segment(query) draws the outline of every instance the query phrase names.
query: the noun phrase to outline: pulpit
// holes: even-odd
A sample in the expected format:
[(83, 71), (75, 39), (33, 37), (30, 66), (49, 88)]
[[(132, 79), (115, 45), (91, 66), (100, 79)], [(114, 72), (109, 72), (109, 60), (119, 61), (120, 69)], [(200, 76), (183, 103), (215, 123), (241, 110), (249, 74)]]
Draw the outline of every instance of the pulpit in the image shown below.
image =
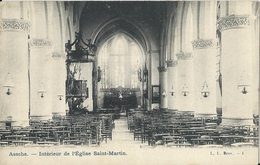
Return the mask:
[[(83, 105), (84, 100), (88, 98), (89, 96), (87, 82), (87, 80), (82, 80), (81, 81), (79, 77), (76, 81), (75, 74), (80, 74), (81, 69), (76, 70), (74, 66), (74, 71), (71, 70), (70, 67), (73, 63), (76, 64), (84, 63), (95, 62), (95, 53), (97, 49), (96, 45), (92, 44), (91, 43), (91, 39), (87, 40), (88, 42), (89, 43), (85, 43), (85, 42), (82, 38), (82, 34), (80, 33), (75, 32), (75, 38), (74, 42), (71, 43), (70, 39), (65, 45), (66, 50), (67, 54), (67, 58), (66, 62), (67, 70), (66, 92), (66, 97), (69, 107), (69, 113), (71, 114), (80, 113), (78, 114), (86, 113), (87, 109)], [(72, 46), (74, 46), (75, 44), (75, 50), (72, 50)], [(91, 79), (94, 79), (93, 75)]]
[(76, 80), (70, 81), (72, 80), (67, 80), (66, 85), (67, 86), (66, 91), (66, 97), (69, 107), (69, 114), (84, 114), (88, 111), (87, 110), (83, 105), (84, 100), (88, 98), (88, 93), (87, 80)]
[(66, 85), (67, 86), (66, 91), (66, 96), (69, 97), (83, 97), (88, 98), (88, 93), (87, 80), (67, 80)]

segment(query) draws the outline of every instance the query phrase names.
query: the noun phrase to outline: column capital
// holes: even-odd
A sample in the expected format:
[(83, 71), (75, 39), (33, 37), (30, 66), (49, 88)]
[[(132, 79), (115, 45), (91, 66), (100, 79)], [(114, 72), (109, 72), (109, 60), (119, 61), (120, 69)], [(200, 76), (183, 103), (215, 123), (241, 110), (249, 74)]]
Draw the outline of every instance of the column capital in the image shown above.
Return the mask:
[(159, 72), (166, 72), (167, 70), (167, 66), (161, 66), (157, 68)]
[(191, 42), (193, 46), (194, 51), (196, 49), (205, 49), (214, 48), (214, 47), (216, 44), (216, 40), (212, 39), (196, 39), (198, 40), (194, 40)]
[(33, 48), (48, 47), (52, 47), (52, 42), (50, 40), (41, 38), (33, 38), (35, 39), (31, 39), (29, 42), (29, 46), (31, 50)]
[(178, 52), (180, 53), (176, 53), (177, 59), (180, 60), (187, 60), (192, 58), (191, 53), (190, 53)]
[(167, 63), (167, 67), (176, 67), (178, 65), (178, 61), (174, 60), (170, 60), (166, 61)]
[(245, 28), (250, 27), (253, 23), (254, 18), (255, 20), (255, 16), (249, 15), (231, 15), (229, 16), (223, 17), (218, 20), (217, 23), (217, 29), (221, 32), (225, 30), (239, 28)]
[(0, 27), (1, 31), (7, 31), (24, 32), (28, 33), (30, 32), (31, 24), (30, 22), (19, 19), (2, 19), (2, 21), (0, 23)]
[(66, 59), (66, 53), (60, 52), (52, 52), (52, 59)]

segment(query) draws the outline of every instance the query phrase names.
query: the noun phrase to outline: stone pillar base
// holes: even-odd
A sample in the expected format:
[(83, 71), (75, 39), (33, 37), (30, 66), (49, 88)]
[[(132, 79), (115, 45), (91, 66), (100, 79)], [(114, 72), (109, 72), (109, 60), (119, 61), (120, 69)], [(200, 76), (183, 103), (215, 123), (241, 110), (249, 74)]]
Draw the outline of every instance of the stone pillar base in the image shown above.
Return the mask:
[(179, 113), (184, 114), (194, 114), (194, 111), (178, 111)]
[(168, 109), (168, 111), (174, 112), (178, 112), (178, 109)]
[(165, 111), (169, 109), (168, 108), (160, 108), (161, 111)]
[(43, 116), (30, 116), (30, 120), (33, 121), (46, 120), (52, 119), (52, 116), (50, 115), (47, 115)]
[(223, 117), (222, 116), (222, 121), (221, 125), (254, 125), (253, 122), (253, 118), (235, 118), (229, 117), (231, 118)]
[(66, 114), (65, 110), (64, 112), (52, 112), (52, 115), (55, 116), (62, 116), (66, 115)]
[(25, 120), (19, 120), (13, 123), (12, 122), (12, 126), (23, 126), (24, 127), (29, 126), (29, 119)]
[(0, 126), (6, 126), (6, 123), (11, 123), (11, 126), (20, 126), (24, 127), (29, 126), (29, 119), (25, 120), (21, 120), (15, 121), (6, 121), (8, 120), (4, 121), (5, 120), (0, 121)]
[(66, 116), (67, 113), (68, 115), (69, 110), (66, 114), (66, 112), (52, 112), (53, 117), (52, 115), (53, 119), (57, 118), (61, 118), (62, 116)]
[(217, 119), (217, 114), (216, 113), (214, 114), (198, 113), (197, 114), (196, 112), (195, 117), (209, 118), (216, 117)]

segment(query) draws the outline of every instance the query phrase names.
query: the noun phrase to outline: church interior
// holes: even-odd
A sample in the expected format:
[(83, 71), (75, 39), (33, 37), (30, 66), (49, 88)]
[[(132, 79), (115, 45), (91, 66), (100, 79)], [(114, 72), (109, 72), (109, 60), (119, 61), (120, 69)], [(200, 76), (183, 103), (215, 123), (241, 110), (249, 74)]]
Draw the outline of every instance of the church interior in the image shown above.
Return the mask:
[[(1, 89), (0, 100), (0, 146), (53, 146), (57, 145), (72, 146), (86, 146), (90, 147), (114, 144), (126, 145), (130, 144), (145, 147), (220, 147), (257, 147), (259, 130), (258, 100), (259, 78), (259, 2), (240, 1), (88, 1), (19, 1), (0, 3), (0, 35), (0, 83)], [(128, 140), (120, 143), (121, 137)]]

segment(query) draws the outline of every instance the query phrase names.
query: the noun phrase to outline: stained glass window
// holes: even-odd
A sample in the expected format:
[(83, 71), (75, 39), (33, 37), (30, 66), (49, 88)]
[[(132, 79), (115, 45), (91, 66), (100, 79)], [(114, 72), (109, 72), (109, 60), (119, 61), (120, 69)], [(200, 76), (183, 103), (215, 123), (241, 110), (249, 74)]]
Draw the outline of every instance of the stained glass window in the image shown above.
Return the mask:
[(138, 44), (129, 38), (121, 34), (118, 34), (106, 42), (102, 47), (98, 55), (98, 66), (100, 66), (102, 73), (101, 84), (101, 88), (116, 88), (120, 86), (124, 88), (140, 88), (140, 83), (138, 80), (138, 68), (142, 68), (142, 64), (144, 63), (143, 57), (143, 53)]

